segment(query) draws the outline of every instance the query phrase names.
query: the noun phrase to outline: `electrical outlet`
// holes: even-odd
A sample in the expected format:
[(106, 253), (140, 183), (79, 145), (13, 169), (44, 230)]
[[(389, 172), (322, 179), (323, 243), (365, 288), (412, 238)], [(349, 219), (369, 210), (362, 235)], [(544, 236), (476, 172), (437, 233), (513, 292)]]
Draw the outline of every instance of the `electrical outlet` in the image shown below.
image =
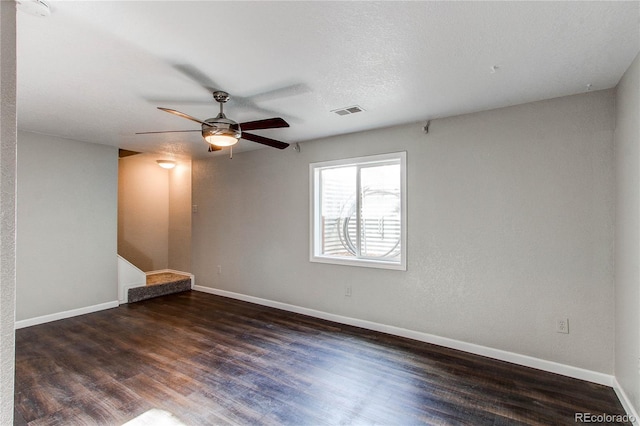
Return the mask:
[(556, 322), (556, 332), (558, 333), (569, 334), (569, 319), (567, 318), (561, 318), (563, 319), (558, 319)]
[(192, 205), (192, 213), (197, 213), (198, 211), (198, 205), (194, 205), (196, 204)]
[(350, 285), (347, 285), (345, 288), (345, 296), (350, 297), (352, 294), (352, 289)]
[(222, 268), (221, 265), (217, 265), (217, 273), (219, 276), (222, 272)]

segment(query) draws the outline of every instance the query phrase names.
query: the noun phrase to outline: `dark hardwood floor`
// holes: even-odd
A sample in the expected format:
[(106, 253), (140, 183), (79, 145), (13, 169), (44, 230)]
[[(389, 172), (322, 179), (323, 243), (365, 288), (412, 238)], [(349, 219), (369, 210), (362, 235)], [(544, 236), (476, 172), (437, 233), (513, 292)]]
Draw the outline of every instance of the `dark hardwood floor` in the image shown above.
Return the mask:
[(334, 323), (199, 292), (185, 292), (16, 331), (16, 424), (26, 423), (35, 425), (122, 424), (155, 407), (172, 413), (187, 425), (231, 424), (316, 425), (363, 424), (402, 425), (424, 424), (445, 425), (550, 425), (575, 424), (575, 412), (625, 414), (611, 388), (411, 340)]

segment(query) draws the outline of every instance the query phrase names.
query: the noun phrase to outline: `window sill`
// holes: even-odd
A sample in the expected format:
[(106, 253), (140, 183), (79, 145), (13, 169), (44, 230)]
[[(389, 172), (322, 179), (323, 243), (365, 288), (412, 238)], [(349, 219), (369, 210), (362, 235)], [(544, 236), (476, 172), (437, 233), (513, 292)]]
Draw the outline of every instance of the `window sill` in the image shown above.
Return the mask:
[(310, 262), (317, 263), (321, 263), (339, 265), (381, 269), (407, 271), (406, 264), (399, 262), (388, 262), (369, 259), (353, 259), (322, 256), (310, 256)]

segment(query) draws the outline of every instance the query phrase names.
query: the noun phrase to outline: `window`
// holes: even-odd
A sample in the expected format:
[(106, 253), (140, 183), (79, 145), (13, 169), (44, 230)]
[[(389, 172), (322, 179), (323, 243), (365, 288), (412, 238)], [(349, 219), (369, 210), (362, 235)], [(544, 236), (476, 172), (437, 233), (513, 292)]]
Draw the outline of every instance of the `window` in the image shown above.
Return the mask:
[(405, 194), (406, 172), (406, 152), (396, 153), (310, 164), (311, 206), (311, 261), (329, 263), (406, 270), (406, 198)]

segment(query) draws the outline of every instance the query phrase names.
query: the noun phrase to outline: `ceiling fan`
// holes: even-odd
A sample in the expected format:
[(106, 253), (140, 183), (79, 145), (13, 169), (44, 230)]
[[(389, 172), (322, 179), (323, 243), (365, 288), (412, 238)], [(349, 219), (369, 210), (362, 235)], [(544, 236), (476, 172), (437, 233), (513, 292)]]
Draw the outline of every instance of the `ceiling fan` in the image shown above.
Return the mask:
[(223, 111), (223, 106), (230, 98), (229, 93), (222, 91), (213, 91), (213, 97), (220, 105), (220, 112), (216, 117), (207, 119), (203, 121), (182, 112), (168, 108), (158, 107), (158, 109), (201, 124), (201, 130), (195, 130), (159, 131), (151, 132), (140, 132), (135, 134), (156, 134), (160, 133), (201, 132), (202, 136), (209, 145), (209, 152), (221, 150), (224, 147), (231, 147), (237, 143), (240, 138), (272, 147), (280, 149), (285, 149), (289, 144), (277, 140), (246, 132), (248, 130), (256, 130), (289, 127), (289, 124), (283, 119), (279, 117), (261, 120), (239, 123), (227, 118)]

